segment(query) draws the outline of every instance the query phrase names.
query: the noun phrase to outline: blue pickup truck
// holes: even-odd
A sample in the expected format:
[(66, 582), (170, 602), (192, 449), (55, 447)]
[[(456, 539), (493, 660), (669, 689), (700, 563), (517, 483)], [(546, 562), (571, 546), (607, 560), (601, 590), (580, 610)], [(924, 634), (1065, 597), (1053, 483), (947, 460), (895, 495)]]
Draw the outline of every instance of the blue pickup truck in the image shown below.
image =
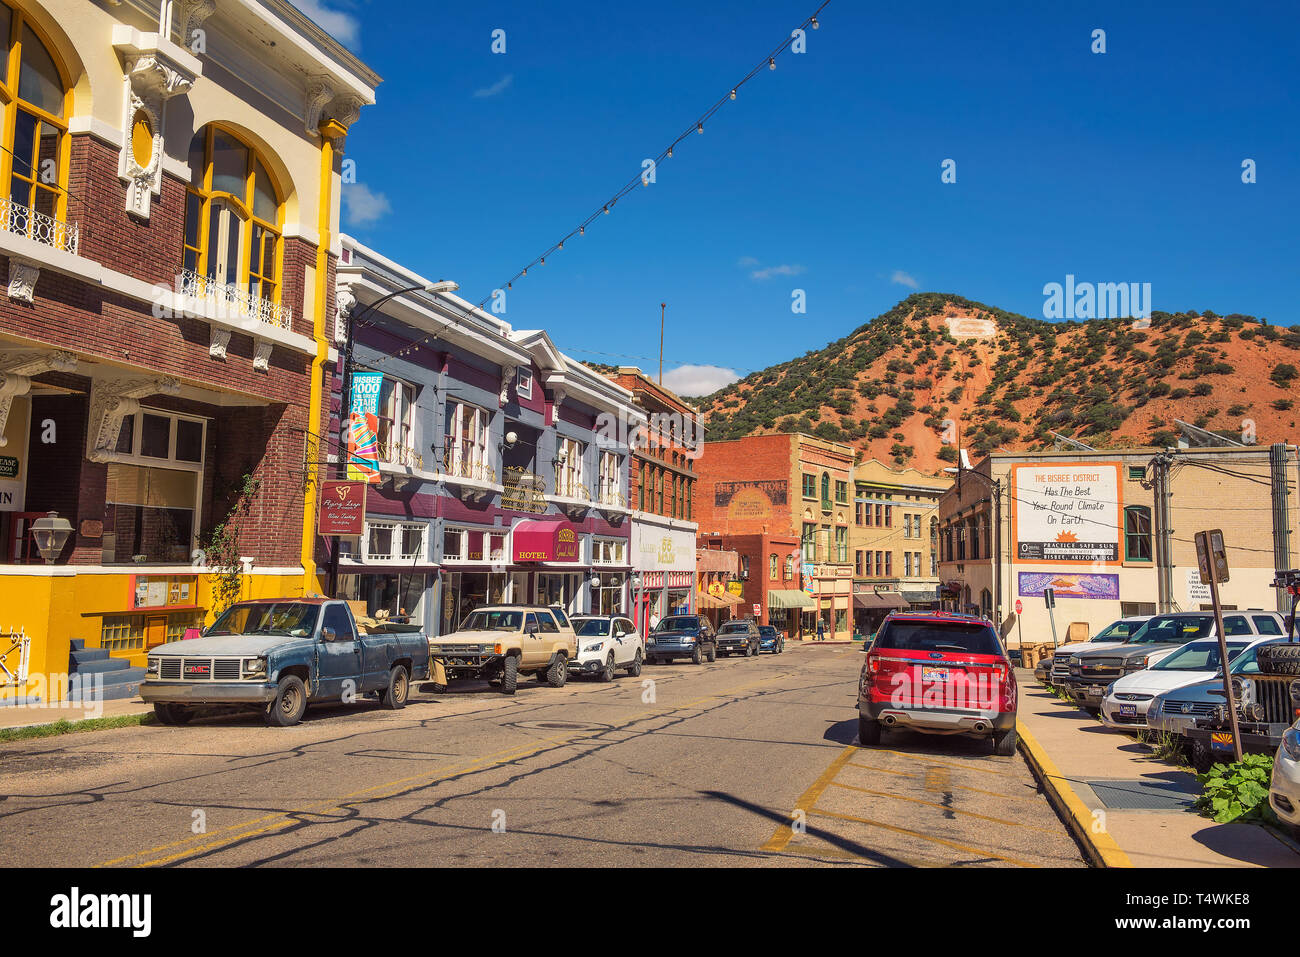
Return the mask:
[(412, 681), (425, 680), (430, 672), (428, 638), (419, 631), (361, 634), (346, 601), (317, 598), (288, 598), (239, 602), (231, 606), (197, 639), (168, 643), (149, 650), (147, 676), (140, 686), (141, 699), (154, 705), (155, 715), (163, 724), (185, 724), (204, 706), (246, 706), (260, 710), (268, 726), (288, 727), (299, 723), (308, 704), (349, 702), (372, 692), (386, 708), (401, 709), (407, 702)]

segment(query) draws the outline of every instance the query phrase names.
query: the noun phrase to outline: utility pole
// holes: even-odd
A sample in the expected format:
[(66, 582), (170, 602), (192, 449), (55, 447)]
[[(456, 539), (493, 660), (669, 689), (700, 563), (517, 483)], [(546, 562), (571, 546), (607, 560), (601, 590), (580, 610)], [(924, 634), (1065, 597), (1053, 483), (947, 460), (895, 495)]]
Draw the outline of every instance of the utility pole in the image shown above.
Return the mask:
[(661, 329), (659, 353), (658, 385), (662, 386), (663, 358), (664, 331), (666, 303), (661, 303)]

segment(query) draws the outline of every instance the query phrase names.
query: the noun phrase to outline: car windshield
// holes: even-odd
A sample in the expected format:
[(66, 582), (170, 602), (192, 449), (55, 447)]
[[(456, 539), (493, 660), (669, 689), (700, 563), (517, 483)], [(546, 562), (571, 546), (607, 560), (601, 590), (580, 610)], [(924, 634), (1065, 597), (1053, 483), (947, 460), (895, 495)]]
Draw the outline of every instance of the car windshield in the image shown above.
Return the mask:
[(730, 622), (723, 625), (719, 630), (720, 633), (748, 632), (748, 625), (743, 622)]
[(760, 634), (764, 637), (775, 637), (777, 633), (775, 628), (772, 626), (760, 626), (759, 628)]
[(575, 619), (576, 635), (584, 637), (607, 637), (610, 632), (610, 622), (606, 619), (595, 618), (582, 620)]
[(1133, 634), (1128, 643), (1133, 644), (1184, 644), (1195, 639), (1207, 637), (1213, 632), (1214, 624), (1213, 615), (1178, 616), (1168, 615), (1154, 617), (1145, 623)]
[(698, 628), (699, 619), (693, 616), (675, 616), (663, 619), (655, 626), (654, 631), (658, 632), (682, 630), (690, 630)]
[(295, 637), (305, 637), (314, 633), (319, 614), (319, 606), (300, 602), (259, 602), (234, 605), (221, 615), (213, 625), (204, 632), (205, 637), (220, 636), (277, 634)]
[(1257, 661), (1257, 652), (1258, 646), (1253, 646), (1242, 652), (1230, 661), (1229, 673), (1234, 675), (1243, 674), (1259, 674), (1260, 670)]
[(990, 655), (1002, 655), (1002, 650), (994, 631), (988, 626), (975, 623), (952, 622), (904, 621), (894, 620), (883, 625), (872, 647), (919, 652), (951, 652)]
[[(1217, 672), (1221, 665), (1221, 656), (1217, 640), (1215, 641), (1197, 641), (1191, 643), (1152, 666), (1152, 670), (1171, 671), (1202, 671)], [(1233, 661), (1247, 646), (1245, 642), (1228, 643), (1229, 661)]]
[(1144, 623), (1119, 620), (1103, 629), (1088, 641), (1092, 642), (1125, 642)]
[(523, 613), (518, 610), (479, 610), (471, 613), (461, 624), (459, 631), (516, 631), (521, 627), (523, 620)]

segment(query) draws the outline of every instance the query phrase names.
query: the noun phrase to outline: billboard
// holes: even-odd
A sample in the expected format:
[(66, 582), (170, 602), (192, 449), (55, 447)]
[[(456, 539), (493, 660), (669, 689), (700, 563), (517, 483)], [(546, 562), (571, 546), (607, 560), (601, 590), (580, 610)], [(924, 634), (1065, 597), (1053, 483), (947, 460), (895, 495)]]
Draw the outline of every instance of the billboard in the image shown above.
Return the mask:
[(359, 372), (353, 374), (349, 407), (347, 475), (349, 479), (375, 484), (381, 481), (378, 466), (378, 422), (379, 400), (383, 378), (382, 373)]
[(1017, 593), (1022, 597), (1042, 597), (1045, 588), (1051, 588), (1056, 598), (1119, 600), (1119, 576), (1115, 574), (1030, 573), (1020, 572), (1017, 576)]
[(1011, 467), (1012, 503), (1012, 537), (1015, 562), (1041, 562), (1090, 565), (1116, 565), (1120, 563), (1123, 522), (1119, 463), (1062, 462), (1046, 464), (1018, 464)]

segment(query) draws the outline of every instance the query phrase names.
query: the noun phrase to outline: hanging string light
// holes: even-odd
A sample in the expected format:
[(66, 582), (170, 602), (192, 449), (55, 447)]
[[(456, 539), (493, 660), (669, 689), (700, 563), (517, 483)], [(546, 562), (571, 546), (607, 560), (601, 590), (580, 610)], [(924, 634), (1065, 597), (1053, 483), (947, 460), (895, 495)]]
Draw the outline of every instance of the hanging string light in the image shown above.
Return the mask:
[[(776, 58), (788, 51), (798, 31), (792, 31), (778, 47), (765, 57), (738, 82), (728, 87), (728, 91), (690, 126), (653, 159), (655, 164), (674, 156), (674, 148), (692, 133), (702, 134), (704, 123), (725, 104), (736, 100), (738, 90), (760, 73), (765, 64), (769, 70), (776, 70)], [(618, 200), (644, 183), (645, 174), (643, 169), (599, 208), (539, 256), (523, 267), (504, 284), (504, 288), (511, 289), (513, 281), (527, 276), (529, 267), (545, 264), (545, 255), (563, 248), (564, 242), (575, 236), (585, 236), (586, 227), (602, 215), (608, 215)], [(818, 16), (831, 0), (823, 0), (814, 13), (801, 23), (799, 29), (809, 28), (819, 29)], [(392, 357), (404, 355), (430, 341), (434, 337), (426, 337), (396, 353)], [(474, 307), (479, 312), (493, 300), (491, 293)], [(377, 360), (374, 364), (385, 362), (385, 357)]]

